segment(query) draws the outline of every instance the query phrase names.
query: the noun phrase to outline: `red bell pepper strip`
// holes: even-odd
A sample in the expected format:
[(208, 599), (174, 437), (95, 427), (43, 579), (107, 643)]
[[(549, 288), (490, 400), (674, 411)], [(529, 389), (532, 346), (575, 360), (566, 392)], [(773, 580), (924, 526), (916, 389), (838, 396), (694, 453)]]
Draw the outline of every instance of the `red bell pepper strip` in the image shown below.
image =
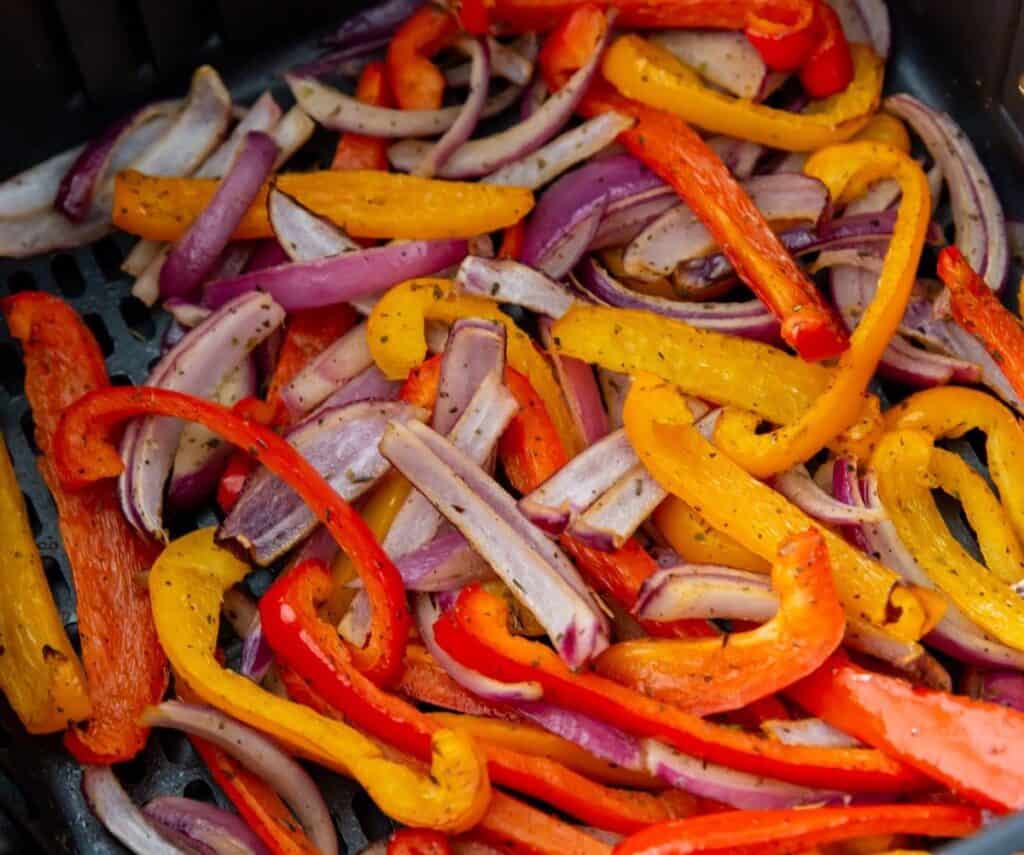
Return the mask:
[(12, 334), (22, 342), (25, 362), (25, 387), (35, 423), (35, 437), (42, 454), (37, 463), (56, 504), (61, 537), (73, 574), (83, 661), (93, 716), (66, 733), (65, 745), (80, 762), (106, 764), (132, 759), (146, 743), (149, 730), (136, 723), (144, 708), (159, 701), (167, 685), (166, 659), (157, 639), (145, 586), (138, 584), (138, 575), (147, 571), (161, 548), (138, 534), (124, 518), (113, 483), (96, 484), (81, 492), (69, 492), (58, 479), (53, 457), (61, 411), (85, 393), (110, 387), (103, 358), (95, 338), (73, 309), (59, 298), (36, 292), (24, 292), (0, 301), (0, 308)]
[(448, 836), (438, 831), (427, 829), (402, 829), (393, 833), (388, 842), (387, 849), (387, 855), (451, 855), (452, 850), (450, 845)]
[(978, 810), (967, 806), (934, 804), (891, 804), (874, 806), (752, 811), (732, 811), (682, 820), (647, 829), (621, 842), (615, 849), (615, 855), (686, 855), (691, 852), (706, 855), (769, 855), (808, 850), (820, 844), (884, 834), (910, 834), (937, 837), (959, 837), (968, 835), (980, 827), (982, 819)]
[[(231, 512), (238, 500), (248, 477), (255, 468), (254, 460), (245, 451), (233, 451), (218, 483), (216, 500), (223, 513), (227, 514)], [(287, 412), (278, 399), (275, 404), (252, 396), (239, 400), (232, 408), (232, 412), (241, 417), (252, 420), (264, 425), (272, 425), (277, 421), (287, 419)]]
[(704, 720), (594, 674), (571, 672), (549, 647), (510, 634), (506, 628), (507, 606), (475, 584), (464, 589), (456, 603), (435, 625), (436, 638), (442, 648), (462, 664), (504, 682), (535, 681), (541, 685), (546, 700), (562, 707), (589, 714), (637, 736), (656, 738), (689, 755), (743, 771), (813, 787), (827, 787), (869, 792), (902, 792), (922, 786), (924, 779), (905, 765), (871, 749), (846, 749), (783, 745)]
[(488, 0), (459, 0), (457, 11), (458, 20), (463, 30), (473, 35), (484, 36), (488, 34), (490, 27), (490, 14)]
[[(608, 25), (605, 10), (595, 3), (586, 3), (565, 14), (564, 20), (558, 18), (559, 25), (546, 39), (538, 57), (539, 65), (549, 89), (553, 92), (559, 90), (568, 80), (571, 75), (588, 61)], [(621, 23), (621, 17), (616, 19)]]
[(519, 721), (520, 717), (513, 712), (487, 702), (463, 689), (448, 674), (424, 648), (411, 644), (407, 647), (403, 674), (394, 688), (398, 693), (412, 700), (439, 708), (472, 715)]
[(498, 258), (504, 260), (518, 260), (521, 254), (525, 235), (525, 225), (523, 220), (505, 229), (503, 233), (501, 244), (498, 251)]
[(941, 251), (938, 261), (938, 274), (949, 290), (953, 315), (958, 324), (979, 340), (1002, 371), (1018, 396), (1024, 397), (1024, 329), (1019, 318), (1006, 308), (995, 293), (990, 290), (983, 279), (973, 270), (958, 248), (950, 245)]
[(272, 787), (213, 744), (194, 736), (189, 736), (190, 741), (217, 783), (251, 829), (274, 855), (318, 855), (319, 851), (306, 834), (287, 806)]
[(402, 109), (437, 109), (441, 107), (445, 83), (444, 74), (429, 60), (432, 56), (452, 43), (459, 36), (460, 27), (454, 15), (430, 4), (425, 4), (399, 28), (389, 44), (386, 60), (388, 80), (397, 105)]
[(467, 834), (468, 839), (478, 840), (497, 849), (506, 855), (611, 855), (612, 850), (609, 845), (586, 833), (577, 826), (570, 825), (549, 814), (527, 805), (503, 793), (494, 791), (488, 811), (478, 825)]
[[(389, 165), (387, 157), (388, 140), (352, 133), (343, 133), (339, 139), (331, 166), (334, 170), (387, 170)], [(371, 62), (362, 70), (355, 94), (357, 99), (367, 104), (383, 107), (393, 107), (394, 103), (388, 83), (385, 65), (381, 62)]]
[[(404, 700), (381, 690), (352, 667), (349, 656), (334, 627), (319, 617), (316, 606), (330, 593), (331, 577), (322, 561), (307, 561), (277, 580), (262, 598), (259, 608), (263, 630), (278, 659), (308, 682), (309, 688), (351, 723), (404, 752), (426, 762), (431, 756), (432, 736), (441, 726)], [(672, 816), (670, 805), (651, 794), (609, 789), (547, 758), (528, 755), (494, 745), (483, 745), (491, 780), (547, 802), (597, 827), (625, 834)]]
[(369, 678), (382, 684), (395, 680), (401, 670), (404, 647), (412, 625), (401, 577), (357, 512), (353, 510), (294, 448), (267, 427), (239, 417), (219, 405), (181, 393), (145, 387), (104, 389), (88, 394), (63, 413), (54, 441), (54, 454), (57, 471), (63, 483), (73, 489), (119, 474), (123, 466), (116, 448), (111, 444), (109, 433), (120, 421), (139, 415), (166, 415), (200, 423), (216, 434), (242, 448), (291, 487), (308, 504), (358, 570), (371, 604), (372, 624), (367, 647), (351, 651), (356, 665)]
[(843, 31), (841, 22), (835, 10), (823, 0), (817, 0), (814, 29), (820, 30), (820, 38), (800, 69), (800, 80), (808, 95), (814, 98), (824, 98), (842, 91), (849, 85), (854, 75), (854, 66), (850, 48)]
[(1024, 808), (1024, 714), (1009, 708), (940, 691), (921, 688), (897, 677), (881, 675), (859, 667), (840, 651), (816, 672), (785, 691), (787, 696), (814, 715), (938, 779), (959, 795), (980, 805), (1001, 811)]
[(700, 716), (739, 709), (756, 700), (773, 694), (816, 670), (841, 643), (847, 620), (834, 588), (826, 544), (817, 529), (790, 537), (782, 546), (772, 572), (772, 581), (781, 601), (776, 616), (759, 627), (720, 639), (686, 640), (635, 640), (613, 645), (595, 661), (595, 670), (604, 676)]
[(816, 11), (823, 3), (819, 0), (811, 0), (810, 3), (773, 5), (763, 4), (749, 11), (746, 21), (746, 35), (771, 70), (791, 72), (800, 69), (806, 62), (822, 35), (821, 24)]

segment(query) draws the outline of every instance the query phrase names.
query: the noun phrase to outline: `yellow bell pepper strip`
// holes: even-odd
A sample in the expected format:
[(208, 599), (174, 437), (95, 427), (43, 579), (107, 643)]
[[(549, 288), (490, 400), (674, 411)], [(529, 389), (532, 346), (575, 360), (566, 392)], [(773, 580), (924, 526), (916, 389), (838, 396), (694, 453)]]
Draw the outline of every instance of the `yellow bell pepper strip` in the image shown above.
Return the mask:
[(149, 587), (158, 634), (177, 676), (203, 701), (272, 736), (289, 750), (358, 781), (385, 813), (404, 824), (456, 832), (473, 826), (487, 808), (489, 789), (484, 763), (469, 737), (449, 730), (439, 730), (434, 739), (431, 770), (428, 776), (389, 758), (378, 744), (355, 729), (272, 694), (251, 681), (222, 667), (215, 658), (220, 609), (224, 591), (244, 578), (251, 568), (214, 542), (214, 528), (194, 531), (166, 546), (150, 572)]
[(692, 70), (663, 48), (636, 35), (626, 35), (617, 39), (607, 51), (602, 64), (603, 75), (625, 96), (673, 114), (706, 131), (733, 136), (790, 151), (812, 151), (848, 140), (866, 125), (879, 104), (884, 72), (884, 61), (862, 44), (849, 45), (854, 64), (854, 79), (842, 92), (811, 104), (803, 113), (795, 113), (728, 96), (710, 87)]
[(751, 476), (702, 437), (691, 424), (692, 417), (679, 391), (649, 375), (635, 376), (624, 410), (626, 433), (645, 466), (666, 490), (691, 505), (712, 527), (727, 534), (748, 549), (770, 561), (787, 537), (815, 527), (823, 534), (830, 555), (836, 589), (849, 619), (862, 619), (903, 640), (916, 640), (929, 630), (931, 621), (914, 591), (909, 590), (895, 574), (807, 516), (778, 493)]
[(927, 432), (936, 439), (959, 438), (971, 430), (980, 430), (986, 434), (986, 456), (990, 474), (997, 487), (1000, 497), (1019, 538), (1024, 539), (1024, 428), (1011, 410), (990, 395), (978, 390), (951, 386), (924, 390), (912, 395), (885, 412), (887, 430), (915, 429)]
[(27, 731), (34, 734), (62, 731), (72, 722), (87, 718), (92, 710), (81, 664), (67, 637), (53, 598), (32, 533), (24, 501), (4, 441), (0, 438), (0, 592), (0, 688)]
[(759, 434), (748, 415), (733, 417), (725, 412), (715, 431), (715, 444), (755, 476), (765, 478), (787, 470), (813, 456), (857, 420), (863, 409), (863, 400), (878, 363), (901, 321), (914, 284), (931, 212), (931, 196), (926, 176), (918, 164), (900, 151), (878, 143), (860, 142), (830, 147), (814, 154), (803, 168), (806, 174), (823, 181), (836, 201), (857, 195), (871, 182), (881, 178), (895, 179), (903, 191), (893, 235), (885, 256), (876, 294), (852, 335), (849, 349), (842, 355), (827, 388), (797, 420), (769, 433)]
[(934, 450), (932, 436), (921, 431), (901, 430), (884, 436), (872, 457), (872, 466), (877, 478), (880, 498), (901, 540), (935, 585), (981, 628), (1007, 645), (1024, 651), (1024, 600), (1003, 580), (972, 557), (949, 531), (931, 493), (932, 486), (943, 486), (934, 477), (931, 465)]
[[(469, 237), (515, 225), (533, 208), (533, 195), (529, 189), (476, 183), (442, 181), (375, 171), (329, 171), (282, 174), (275, 179), (275, 186), (317, 214), (335, 223), (354, 237), (416, 239)], [(141, 237), (164, 241), (176, 241), (208, 204), (219, 182), (213, 179), (152, 177), (131, 170), (120, 173), (116, 178), (112, 220), (119, 228)], [(266, 206), (268, 187), (259, 193), (231, 238), (235, 240), (273, 236)]]
[(888, 113), (879, 112), (874, 114), (865, 126), (856, 134), (852, 137), (852, 141), (868, 141), (881, 143), (897, 149), (905, 154), (910, 154), (911, 142), (910, 137), (905, 125), (899, 118)]
[(686, 562), (701, 564), (718, 564), (759, 573), (768, 574), (771, 570), (770, 562), (742, 546), (730, 537), (710, 526), (691, 506), (674, 496), (668, 496), (654, 512), (653, 519), (656, 526), (669, 545)]
[(509, 365), (526, 376), (546, 407), (557, 428), (564, 445), (574, 455), (578, 444), (576, 433), (567, 405), (549, 364), (530, 339), (494, 302), (482, 298), (459, 294), (449, 279), (419, 279), (408, 281), (392, 288), (377, 303), (368, 320), (367, 336), (374, 361), (385, 375), (393, 379), (403, 379), (424, 360), (427, 350), (424, 328), (425, 320), (436, 320), (451, 323), (460, 318), (481, 318), (498, 322), (505, 326), (507, 335), (507, 355)]
[(597, 673), (658, 699), (700, 716), (740, 709), (757, 700), (772, 695), (817, 669), (842, 642), (846, 620), (834, 588), (828, 553), (821, 532), (811, 529), (785, 540), (772, 569), (772, 583), (780, 598), (777, 615), (755, 629), (731, 634), (724, 638), (681, 640), (650, 639), (627, 641), (610, 646), (593, 664)]

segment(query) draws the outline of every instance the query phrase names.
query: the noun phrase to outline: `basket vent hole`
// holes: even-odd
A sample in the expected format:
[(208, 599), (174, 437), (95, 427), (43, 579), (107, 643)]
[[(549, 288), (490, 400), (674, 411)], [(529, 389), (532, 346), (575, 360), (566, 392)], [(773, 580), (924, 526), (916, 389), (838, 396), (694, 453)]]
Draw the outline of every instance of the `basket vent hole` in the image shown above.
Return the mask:
[(115, 239), (107, 237), (93, 245), (92, 254), (106, 282), (110, 282), (120, 279), (123, 275), (120, 268), (123, 260), (123, 254)]
[(38, 539), (42, 530), (42, 523), (38, 513), (30, 496), (22, 492), (22, 494), (25, 506), (33, 537), (33, 538)]
[(83, 314), (83, 320), (88, 326), (96, 338), (102, 353), (105, 358), (109, 357), (113, 354), (115, 345), (113, 340), (108, 331), (105, 323), (101, 317), (94, 313)]
[(202, 779), (197, 779), (188, 783), (184, 789), (184, 795), (185, 797), (213, 804), (216, 804), (216, 799), (213, 791), (208, 782)]
[(153, 338), (156, 333), (156, 327), (148, 307), (140, 300), (132, 296), (126, 296), (120, 300), (120, 313), (131, 334), (141, 341), (147, 341)]
[(70, 254), (57, 254), (51, 264), (51, 272), (62, 295), (67, 298), (71, 299), (79, 297), (85, 292), (86, 282), (75, 260)]
[(34, 419), (30, 410), (26, 410), (22, 415), (20, 421), (23, 436), (33, 455), (39, 456), (40, 450), (36, 443)]
[(35, 277), (30, 271), (24, 270), (13, 273), (8, 279), (8, 288), (11, 294), (27, 291), (33, 291), (37, 290), (37, 286)]
[(15, 347), (7, 343), (0, 343), (0, 381), (6, 393), (12, 397), (20, 393), (24, 382), (24, 373), (23, 364)]
[(193, 756), (187, 739), (181, 732), (165, 729), (159, 729), (156, 734), (162, 753), (169, 762), (176, 765), (184, 765), (190, 762)]

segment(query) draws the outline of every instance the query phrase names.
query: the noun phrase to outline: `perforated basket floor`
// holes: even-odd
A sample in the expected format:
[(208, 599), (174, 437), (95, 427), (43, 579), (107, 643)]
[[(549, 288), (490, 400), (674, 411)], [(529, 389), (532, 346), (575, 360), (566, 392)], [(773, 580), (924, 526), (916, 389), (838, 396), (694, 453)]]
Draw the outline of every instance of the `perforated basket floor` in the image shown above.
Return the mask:
[[(143, 381), (158, 352), (167, 317), (151, 311), (129, 295), (131, 282), (118, 268), (133, 239), (115, 234), (88, 248), (21, 261), (0, 260), (0, 296), (34, 288), (63, 296), (83, 315), (102, 345), (114, 384)], [(0, 701), (0, 853), (85, 853), (103, 855), (126, 852), (98, 825), (81, 796), (79, 768), (61, 748), (58, 738), (28, 738), (12, 714)], [(952, 113), (976, 142), (1010, 215), (1024, 213), (1024, 190), (1019, 179), (1019, 166), (999, 141), (998, 129), (972, 89), (946, 76), (946, 57), (933, 55), (896, 9), (897, 58), (890, 68), (888, 89), (911, 92)], [(0, 329), (0, 408), (4, 433), (25, 496), (46, 570), (69, 632), (76, 639), (74, 595), (56, 524), (54, 507), (35, 468), (31, 418), (22, 389), (23, 376), (18, 351), (5, 329)], [(118, 770), (137, 803), (167, 793), (225, 802), (185, 739), (166, 732), (157, 733), (142, 756)], [(369, 841), (385, 836), (391, 826), (358, 787), (339, 777), (317, 771), (348, 853), (358, 852)], [(277, 71), (313, 55), (311, 41), (254, 61), (227, 78), (238, 101), (248, 101), (274, 82)], [(296, 160), (297, 169), (326, 163), (331, 139), (317, 138)], [(250, 581), (257, 590), (268, 581), (265, 572)], [(886, 389), (890, 397), (898, 397), (904, 390)], [(275, 92), (286, 102), (282, 87), (274, 85)], [(0, 167), (4, 175), (14, 170)]]

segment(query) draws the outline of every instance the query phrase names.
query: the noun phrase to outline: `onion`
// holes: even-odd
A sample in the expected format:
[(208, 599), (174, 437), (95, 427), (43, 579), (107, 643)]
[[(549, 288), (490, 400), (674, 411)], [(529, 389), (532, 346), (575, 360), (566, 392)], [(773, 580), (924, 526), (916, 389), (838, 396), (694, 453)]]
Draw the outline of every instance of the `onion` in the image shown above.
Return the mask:
[(660, 183), (621, 199), (610, 199), (605, 208), (604, 215), (596, 233), (589, 246), (590, 250), (629, 244), (647, 226), (668, 210), (678, 205), (678, 196), (670, 186)]
[(530, 84), (525, 87), (520, 101), (520, 120), (526, 120), (540, 108), (549, 95), (548, 87), (542, 75), (537, 75)]
[(315, 129), (315, 123), (300, 106), (296, 105), (291, 108), (277, 124), (273, 130), (272, 137), (278, 149), (278, 155), (274, 165), (275, 171), (284, 165), (311, 137)]
[(803, 465), (799, 465), (774, 477), (771, 483), (773, 488), (810, 516), (820, 521), (835, 525), (869, 523), (879, 523), (886, 518), (884, 510), (880, 507), (856, 507), (837, 500), (831, 493), (825, 491), (812, 479)]
[[(282, 323), (285, 312), (267, 295), (251, 294), (242, 297), (225, 306), (192, 330), (156, 364), (145, 384), (203, 397), (211, 397), (249, 353)], [(117, 484), (123, 512), (135, 527), (162, 540), (166, 538), (162, 523), (163, 492), (184, 426), (179, 419), (147, 417), (130, 422), (121, 441), (121, 452), (126, 464)]]
[(501, 385), (505, 367), (506, 335), (505, 328), (499, 323), (475, 319), (462, 319), (453, 324), (441, 361), (437, 399), (432, 418), (432, 427), (441, 434), (448, 434), (470, 406), (471, 402), (485, 382), (493, 375), (497, 386)]
[(334, 48), (344, 48), (382, 39), (390, 39), (397, 27), (419, 9), (425, 0), (384, 0), (371, 5), (348, 18), (331, 34), (324, 39), (324, 43)]
[(142, 721), (146, 726), (172, 728), (200, 737), (216, 745), (273, 787), (294, 813), (315, 846), (325, 855), (338, 855), (337, 838), (328, 808), (312, 779), (299, 763), (283, 752), (275, 743), (258, 731), (240, 723), (220, 712), (209, 707), (190, 705), (175, 701), (166, 701), (143, 712)]
[(511, 496), (461, 451), (425, 426), (392, 424), (381, 443), (381, 452), (411, 481), (466, 538), (538, 620), (554, 642), (562, 659), (571, 667), (579, 667), (608, 646), (608, 626), (587, 587), (567, 558), (519, 513)]
[(997, 291), (1002, 288), (1007, 277), (1009, 258), (1006, 242), (1005, 222), (1002, 207), (986, 172), (968, 137), (947, 114), (938, 112), (909, 95), (902, 94), (888, 97), (883, 104), (886, 110), (906, 120), (922, 139), (947, 180), (956, 232), (956, 242), (973, 268), (983, 277), (990, 288)]
[(818, 718), (807, 718), (796, 720), (770, 720), (762, 723), (761, 728), (770, 736), (783, 744), (801, 746), (811, 746), (835, 748), (853, 748), (862, 747), (862, 743)]
[(368, 344), (366, 322), (352, 328), (310, 361), (281, 389), (280, 398), (293, 418), (309, 412), (374, 364)]
[(1024, 675), (1016, 671), (1002, 671), (998, 670), (982, 672), (972, 668), (966, 676), (964, 689), (967, 694), (976, 699), (1002, 705), (1024, 713)]
[(229, 136), (202, 164), (195, 172), (196, 178), (221, 178), (226, 174), (242, 149), (249, 132), (259, 131), (271, 134), (282, 117), (282, 109), (268, 90), (258, 98), (235, 127)]
[(629, 129), (635, 123), (632, 118), (612, 112), (599, 115), (564, 133), (532, 153), (511, 162), (481, 179), (483, 183), (511, 186), (521, 186), (536, 190), (572, 167), (596, 154), (614, 142), (619, 134)]
[[(423, 411), (406, 403), (388, 402), (362, 402), (326, 411), (293, 427), (284, 437), (313, 466), (347, 502), (365, 493), (389, 467), (378, 451), (377, 445), (389, 421), (394, 420), (403, 422), (425, 417)], [(217, 536), (219, 540), (235, 539), (252, 554), (254, 560), (262, 566), (267, 565), (300, 541), (316, 527), (316, 517), (292, 489), (265, 468), (261, 468), (248, 478), (236, 505), (220, 526)]]
[(270, 223), (279, 244), (292, 261), (306, 261), (333, 256), (359, 249), (359, 245), (333, 224), (311, 212), (293, 198), (274, 187), (269, 193), (267, 206)]
[[(521, 41), (523, 48), (522, 52), (514, 45), (507, 46), (493, 38), (487, 38), (487, 48), (490, 55), (493, 73), (514, 84), (521, 86), (528, 84), (533, 76), (537, 37), (532, 32), (524, 35)], [(451, 86), (460, 86), (471, 85), (472, 77), (472, 63), (451, 68), (445, 71), (446, 83)], [(455, 47), (472, 57), (471, 45), (474, 39), (464, 38), (457, 41)]]
[(473, 581), (494, 578), (493, 572), (487, 564), (458, 532), (450, 529), (440, 533), (429, 543), (397, 559), (395, 563), (407, 590), (426, 592), (434, 592), (455, 590)]
[(566, 313), (576, 300), (568, 288), (526, 265), (510, 260), (492, 260), (469, 255), (460, 265), (456, 279), (462, 291), (501, 302), (521, 306), (548, 317), (557, 319)]
[(681, 619), (736, 619), (762, 623), (774, 617), (778, 609), (778, 597), (771, 588), (769, 577), (724, 566), (677, 563), (653, 573), (641, 586), (633, 612), (640, 620), (670, 621)]
[(745, 180), (752, 176), (758, 163), (765, 153), (765, 148), (759, 144), (749, 140), (739, 139), (719, 135), (712, 137), (707, 140), (708, 145), (720, 158), (726, 166), (738, 179)]
[(211, 284), (204, 296), (204, 303), (216, 308), (241, 294), (257, 290), (269, 293), (288, 311), (331, 305), (377, 294), (405, 280), (434, 274), (460, 262), (467, 252), (467, 242), (463, 240), (426, 240), (404, 242), (354, 251), (332, 257), (286, 264)]
[(644, 756), (640, 740), (598, 719), (573, 711), (566, 710), (549, 703), (540, 700), (536, 701), (517, 701), (512, 705), (520, 714), (547, 730), (577, 745), (593, 755), (625, 769), (638, 770), (643, 768)]
[(136, 855), (189, 855), (188, 851), (165, 840), (142, 812), (135, 806), (109, 766), (84, 766), (82, 778), (82, 789), (93, 811), (110, 833)]
[(180, 841), (185, 848), (199, 847), (199, 851), (213, 855), (271, 855), (260, 839), (238, 815), (198, 800), (171, 796), (161, 796), (147, 803), (143, 810), (144, 815), (159, 828), (161, 833), (173, 840)]
[(274, 655), (262, 631), (260, 618), (257, 612), (244, 636), (240, 668), (240, 673), (259, 684), (273, 663)]
[(271, 138), (262, 132), (249, 132), (240, 152), (206, 207), (174, 246), (164, 263), (160, 273), (160, 292), (165, 297), (184, 296), (195, 290), (211, 270), (272, 169), (277, 149)]
[[(554, 94), (527, 119), (498, 134), (464, 143), (436, 174), (448, 178), (463, 178), (483, 176), (534, 151), (553, 137), (568, 121), (588, 88), (597, 71), (610, 28), (606, 28), (605, 33), (585, 65), (575, 72), (563, 88)], [(406, 141), (391, 146), (388, 153), (389, 162), (400, 171), (410, 171), (419, 164), (429, 143)]]
[(658, 505), (663, 501), (667, 493), (647, 471), (642, 464), (638, 464), (622, 476), (601, 498), (570, 524), (568, 532), (573, 538), (593, 548), (610, 552), (621, 547), (650, 516)]
[(639, 463), (639, 459), (629, 442), (624, 430), (619, 429), (587, 448), (532, 492), (518, 501), (519, 510), (535, 525), (554, 536), (562, 533), (574, 516), (586, 510), (623, 475)]
[(884, 0), (828, 0), (829, 4), (838, 12), (845, 33), (849, 41), (869, 44), (877, 54), (884, 59), (890, 54), (891, 32), (888, 10)]
[(570, 411), (576, 430), (582, 441), (584, 447), (590, 446), (607, 435), (609, 431), (608, 420), (592, 367), (585, 361), (557, 353), (551, 333), (551, 318), (543, 318), (540, 322), (541, 340), (555, 369), (556, 376)]
[(757, 101), (766, 85), (769, 73), (764, 61), (758, 51), (742, 32), (733, 31), (669, 30), (654, 34), (649, 40), (659, 45), (716, 86), (740, 98)]
[(610, 430), (618, 431), (624, 426), (623, 411), (631, 383), (631, 375), (615, 372), (598, 366), (597, 371), (598, 380), (609, 421)]
[(480, 119), (486, 102), (491, 74), (491, 57), (487, 39), (467, 39), (468, 49), (471, 56), (472, 68), (470, 75), (470, 89), (458, 118), (437, 142), (432, 145), (412, 171), (416, 175), (429, 178), (440, 172), (454, 155), (472, 134)]
[(258, 241), (251, 255), (243, 272), (250, 272), (264, 269), (284, 263), (288, 258), (287, 254), (275, 237)]
[(0, 220), (17, 220), (44, 213), (52, 207), (63, 178), (69, 169), (87, 148), (87, 143), (57, 154), (15, 175), (0, 184)]
[(197, 326), (209, 317), (213, 312), (209, 309), (179, 298), (171, 298), (164, 303), (163, 307), (174, 320), (178, 324), (187, 329)]
[(402, 382), (389, 380), (376, 365), (372, 365), (346, 383), (323, 402), (314, 415), (326, 409), (360, 401), (388, 401), (393, 400), (397, 397)]

